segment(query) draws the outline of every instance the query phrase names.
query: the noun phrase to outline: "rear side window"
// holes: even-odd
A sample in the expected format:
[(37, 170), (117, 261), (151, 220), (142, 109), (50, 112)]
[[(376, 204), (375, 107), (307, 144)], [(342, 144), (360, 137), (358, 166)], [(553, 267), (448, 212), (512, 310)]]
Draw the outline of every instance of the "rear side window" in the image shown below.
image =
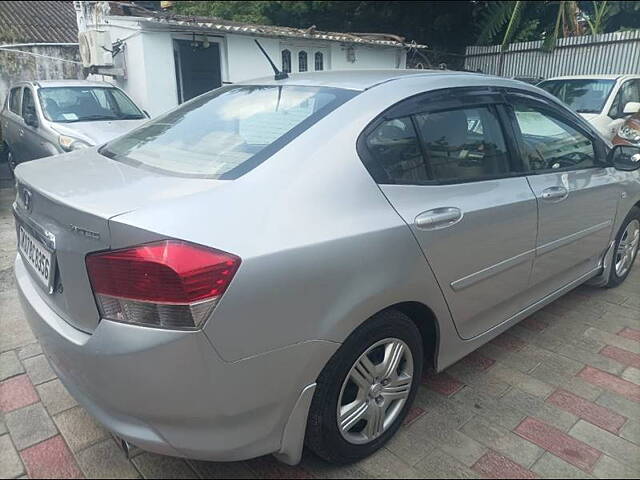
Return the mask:
[(514, 103), (515, 114), (522, 137), (523, 160), (530, 171), (547, 171), (592, 168), (597, 166), (593, 142), (583, 134), (565, 122), (546, 112), (525, 104)]
[(181, 176), (222, 179), (235, 179), (263, 161), (331, 111), (354, 96), (356, 92), (332, 88), (288, 86), (231, 86), (221, 88), (197, 97), (174, 110), (109, 143), (101, 150), (102, 154), (114, 159), (152, 170)]
[(496, 113), (490, 106), (418, 114), (381, 122), (366, 138), (365, 144), (371, 158), (392, 183), (408, 184), (449, 183), (464, 182), (506, 176), (510, 171), (506, 145)]
[(16, 87), (11, 90), (9, 104), (10, 111), (20, 116), (20, 99), (21, 87)]
[(366, 145), (372, 157), (385, 172), (386, 176), (398, 183), (423, 183), (430, 180), (423, 157), (421, 147), (411, 117), (405, 117), (382, 122), (366, 139)]

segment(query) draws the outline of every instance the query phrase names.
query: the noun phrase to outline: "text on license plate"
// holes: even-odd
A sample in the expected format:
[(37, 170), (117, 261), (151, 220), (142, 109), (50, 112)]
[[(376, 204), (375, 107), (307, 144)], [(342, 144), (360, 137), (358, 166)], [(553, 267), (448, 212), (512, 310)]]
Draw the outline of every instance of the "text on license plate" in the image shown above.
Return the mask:
[(52, 255), (40, 242), (20, 225), (19, 232), (19, 248), (23, 257), (33, 268), (37, 276), (45, 285), (49, 286), (52, 273)]

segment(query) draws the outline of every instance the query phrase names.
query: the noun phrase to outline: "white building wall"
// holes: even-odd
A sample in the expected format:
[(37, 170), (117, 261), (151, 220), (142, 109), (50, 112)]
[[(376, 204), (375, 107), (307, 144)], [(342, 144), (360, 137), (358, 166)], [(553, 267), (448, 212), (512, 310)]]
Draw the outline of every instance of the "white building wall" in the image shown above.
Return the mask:
[[(173, 48), (173, 39), (191, 40), (191, 34), (165, 31), (149, 31), (140, 29), (138, 22), (111, 17), (109, 23), (100, 27), (109, 29), (112, 41), (123, 40), (126, 45), (124, 52), (126, 64), (126, 79), (107, 77), (101, 78), (120, 87), (143, 109), (153, 117), (178, 106), (178, 98)], [(406, 53), (402, 49), (385, 47), (353, 46), (355, 62), (348, 61), (348, 45), (332, 42), (320, 42), (315, 40), (256, 37), (277, 66), (281, 69), (281, 51), (285, 48), (292, 50), (292, 73), (298, 73), (298, 51), (305, 50), (308, 55), (308, 71), (314, 71), (314, 53), (321, 50), (324, 55), (324, 70), (369, 69), (383, 69), (406, 68)], [(231, 34), (208, 36), (209, 42), (220, 44), (222, 83), (234, 83), (272, 75), (273, 71), (251, 36)], [(202, 41), (203, 35), (197, 35), (196, 40)]]
[[(226, 35), (226, 43), (227, 49), (226, 53), (223, 57), (227, 63), (228, 78), (222, 80), (232, 83), (262, 77), (273, 75), (273, 71), (263, 54), (260, 51), (254, 41), (255, 37), (240, 35)], [(262, 46), (274, 62), (279, 69), (281, 66), (280, 41), (275, 38), (257, 38)]]
[[(390, 47), (375, 47), (356, 45), (352, 46), (331, 42), (330, 46), (331, 50), (331, 66), (332, 70), (356, 69), (385, 69), (406, 68), (406, 52), (402, 49)], [(349, 48), (353, 48), (353, 53), (355, 57), (355, 62), (348, 61), (348, 52)]]

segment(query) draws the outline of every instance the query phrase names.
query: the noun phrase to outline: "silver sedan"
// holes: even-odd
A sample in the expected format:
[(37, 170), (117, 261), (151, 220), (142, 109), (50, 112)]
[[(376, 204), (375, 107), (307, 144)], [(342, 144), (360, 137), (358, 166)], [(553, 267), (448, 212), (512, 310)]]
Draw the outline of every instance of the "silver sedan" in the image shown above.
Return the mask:
[(640, 149), (628, 146), (611, 147), (590, 125), (542, 90), (516, 81), (467, 73), (396, 71), (323, 72), (230, 85), (205, 94), (103, 146), (20, 165), (16, 170), (18, 189), (14, 209), (20, 250), (14, 269), (24, 309), (55, 370), (74, 397), (125, 445), (174, 456), (230, 461), (271, 454), (292, 465), (299, 461), (304, 444), (330, 462), (355, 462), (382, 447), (398, 429), (412, 404), (425, 369), (442, 370), (584, 281), (611, 288), (625, 281), (637, 255), (640, 236)]

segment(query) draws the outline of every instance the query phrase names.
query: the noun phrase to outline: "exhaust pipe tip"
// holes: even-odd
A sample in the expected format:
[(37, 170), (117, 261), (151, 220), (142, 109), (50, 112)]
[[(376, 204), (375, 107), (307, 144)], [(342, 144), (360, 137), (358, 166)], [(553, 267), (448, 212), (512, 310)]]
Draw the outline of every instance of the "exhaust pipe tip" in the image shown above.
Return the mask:
[(127, 459), (131, 459), (142, 451), (140, 448), (134, 445), (114, 434), (111, 435), (118, 446), (123, 452), (127, 458)]

